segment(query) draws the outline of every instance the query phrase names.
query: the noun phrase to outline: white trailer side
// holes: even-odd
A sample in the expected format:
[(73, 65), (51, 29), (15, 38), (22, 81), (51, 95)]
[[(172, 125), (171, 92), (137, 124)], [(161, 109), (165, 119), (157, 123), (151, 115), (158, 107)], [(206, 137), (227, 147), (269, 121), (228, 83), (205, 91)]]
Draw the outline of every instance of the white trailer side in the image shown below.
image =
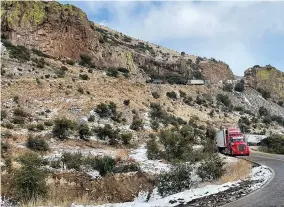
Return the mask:
[(205, 83), (205, 81), (203, 80), (188, 80), (188, 84), (191, 85), (204, 85)]
[(226, 147), (226, 139), (225, 130), (221, 130), (217, 132), (216, 135), (216, 143), (217, 147)]

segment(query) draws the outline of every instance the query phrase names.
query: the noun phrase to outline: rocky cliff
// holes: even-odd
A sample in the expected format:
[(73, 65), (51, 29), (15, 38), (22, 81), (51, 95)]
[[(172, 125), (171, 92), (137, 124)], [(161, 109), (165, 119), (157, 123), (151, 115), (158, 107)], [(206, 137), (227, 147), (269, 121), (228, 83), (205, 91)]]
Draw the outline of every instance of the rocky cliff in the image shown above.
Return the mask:
[(61, 58), (79, 59), (80, 55), (86, 53), (92, 56), (95, 67), (126, 67), (134, 72), (144, 70), (147, 74), (153, 78), (167, 78), (174, 75), (176, 79), (183, 81), (183, 82), (190, 78), (204, 78), (213, 82), (226, 79), (234, 79), (233, 74), (228, 65), (214, 59), (208, 59), (186, 54), (182, 54), (153, 44), (135, 39), (118, 32), (89, 21), (85, 13), (81, 10), (71, 5), (64, 5), (57, 2), (26, 2), (15, 1), (11, 2), (3, 2), (1, 10), (1, 32), (14, 44), (19, 45), (23, 45), (29, 48), (35, 48), (44, 52), (56, 58)]
[(272, 97), (277, 99), (278, 98), (284, 98), (284, 73), (269, 65), (262, 67), (261, 67), (257, 65), (253, 67), (246, 70), (244, 78), (247, 85), (255, 89), (264, 89), (270, 92)]

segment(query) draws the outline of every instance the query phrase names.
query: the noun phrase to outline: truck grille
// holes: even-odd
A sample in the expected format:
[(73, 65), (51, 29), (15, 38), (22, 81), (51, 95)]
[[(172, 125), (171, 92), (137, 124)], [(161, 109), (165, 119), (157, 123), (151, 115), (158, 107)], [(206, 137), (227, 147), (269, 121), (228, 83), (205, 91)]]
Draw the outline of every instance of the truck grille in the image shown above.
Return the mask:
[(240, 152), (245, 151), (246, 147), (245, 145), (241, 144), (242, 145), (238, 145), (238, 149)]

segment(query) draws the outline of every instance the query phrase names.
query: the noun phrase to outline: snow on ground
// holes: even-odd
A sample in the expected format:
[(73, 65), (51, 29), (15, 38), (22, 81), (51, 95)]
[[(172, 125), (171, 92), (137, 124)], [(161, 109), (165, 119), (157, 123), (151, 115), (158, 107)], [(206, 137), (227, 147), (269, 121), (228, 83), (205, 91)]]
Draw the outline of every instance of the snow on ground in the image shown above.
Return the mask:
[[(237, 181), (225, 183), (221, 185), (208, 185), (204, 187), (200, 188), (192, 189), (188, 190), (178, 193), (162, 198), (157, 194), (157, 189), (155, 189), (151, 197), (148, 202), (145, 201), (148, 193), (142, 193), (132, 202), (108, 204), (99, 205), (95, 206), (88, 206), (91, 207), (148, 207), (165, 207), (176, 206), (180, 204), (179, 202), (169, 202), (172, 200), (181, 200), (186, 203), (191, 201), (191, 200), (207, 196), (221, 192), (225, 191), (231, 187), (241, 185), (239, 184), (243, 181), (239, 180)], [(250, 189), (255, 190), (261, 187), (264, 183), (268, 181), (272, 174), (268, 167), (264, 166), (260, 166), (252, 169), (251, 176), (250, 180), (257, 180), (261, 182), (253, 185)], [(72, 204), (71, 207), (83, 207), (83, 205), (78, 205)]]
[(71, 148), (64, 147), (66, 148), (62, 147), (58, 146), (59, 147), (53, 147), (52, 149), (54, 150), (52, 154), (51, 155), (47, 155), (42, 158), (44, 158), (49, 160), (53, 160), (53, 161), (57, 160), (61, 157), (64, 152), (75, 153), (80, 153), (84, 156), (110, 156), (114, 158), (116, 157), (116, 152), (111, 150), (103, 149), (93, 149), (95, 148), (89, 149), (83, 149), (79, 147), (69, 147)]
[(251, 107), (252, 105), (246, 97), (244, 95), (244, 99)]
[(223, 160), (227, 163), (234, 163), (238, 162), (239, 159), (238, 159), (234, 157), (227, 156), (220, 153), (218, 154), (222, 159), (223, 157)]
[(171, 165), (169, 164), (162, 163), (162, 161), (158, 160), (149, 160), (147, 157), (147, 151), (145, 143), (138, 148), (132, 151), (130, 155), (129, 156), (137, 162), (139, 162), (140, 166), (142, 171), (155, 174), (160, 173), (163, 171), (167, 171), (170, 169)]
[(251, 180), (261, 180), (262, 182), (257, 183), (251, 186), (250, 190), (255, 190), (259, 188), (263, 185), (269, 180), (272, 175), (272, 173), (268, 167), (266, 166), (260, 166), (258, 167), (252, 168), (251, 173)]

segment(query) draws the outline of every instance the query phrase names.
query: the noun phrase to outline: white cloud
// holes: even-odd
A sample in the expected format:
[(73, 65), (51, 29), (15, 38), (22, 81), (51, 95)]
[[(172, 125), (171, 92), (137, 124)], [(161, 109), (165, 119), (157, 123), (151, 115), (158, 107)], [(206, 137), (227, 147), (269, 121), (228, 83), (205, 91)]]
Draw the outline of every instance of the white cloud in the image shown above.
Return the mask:
[[(158, 3), (144, 2), (131, 2), (127, 1), (123, 2), (88, 2), (90, 9), (93, 4), (96, 9), (104, 7), (108, 10), (110, 18), (101, 22), (105, 25), (139, 39), (145, 40), (159, 44), (163, 42), (163, 46), (171, 45), (177, 50), (182, 50), (188, 53), (195, 54), (194, 52), (199, 52), (196, 55), (215, 57), (228, 63), (236, 74), (242, 75), (243, 70), (257, 63), (257, 58), (253, 49), (255, 45), (262, 44), (262, 37), (267, 33), (271, 34), (284, 35), (284, 2), (179, 2), (162, 2)], [(171, 44), (172, 40), (180, 43), (176, 45)]]

